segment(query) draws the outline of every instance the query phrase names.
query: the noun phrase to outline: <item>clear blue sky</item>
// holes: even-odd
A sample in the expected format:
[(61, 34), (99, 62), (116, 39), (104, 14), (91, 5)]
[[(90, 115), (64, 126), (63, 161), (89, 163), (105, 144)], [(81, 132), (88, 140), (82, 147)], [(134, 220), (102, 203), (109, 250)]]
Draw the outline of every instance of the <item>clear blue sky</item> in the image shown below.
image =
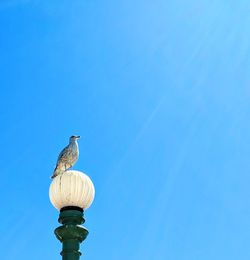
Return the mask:
[(58, 213), (50, 203), (48, 195), (51, 174), (59, 152), (67, 144), (69, 135), (76, 134), (83, 136), (80, 140), (80, 158), (74, 168), (86, 172), (92, 179), (96, 188), (96, 199), (85, 215), (90, 235), (82, 247), (85, 260), (221, 260), (250, 259), (250, 64), (250, 1), (206, 0), (202, 1), (156, 0), (55, 1), (47, 0), (2, 0), (0, 4), (0, 67), (1, 75), (0, 130), (1, 135), (0, 168), (1, 214), (0, 228), (1, 260), (29, 260), (60, 259), (61, 246), (54, 236), (53, 231), (58, 225), (57, 221)]

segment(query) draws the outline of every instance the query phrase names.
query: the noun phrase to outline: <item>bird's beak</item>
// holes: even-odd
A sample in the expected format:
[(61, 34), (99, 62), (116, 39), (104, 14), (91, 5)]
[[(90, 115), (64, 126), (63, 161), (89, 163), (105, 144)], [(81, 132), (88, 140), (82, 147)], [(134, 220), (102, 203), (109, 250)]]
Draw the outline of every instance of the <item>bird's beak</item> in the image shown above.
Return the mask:
[(76, 139), (80, 139), (80, 136), (76, 136)]

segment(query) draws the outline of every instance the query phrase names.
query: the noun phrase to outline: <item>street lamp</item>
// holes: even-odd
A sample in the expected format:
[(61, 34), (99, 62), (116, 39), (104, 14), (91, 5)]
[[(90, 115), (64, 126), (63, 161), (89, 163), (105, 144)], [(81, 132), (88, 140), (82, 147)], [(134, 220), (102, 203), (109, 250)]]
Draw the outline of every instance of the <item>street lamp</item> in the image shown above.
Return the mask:
[(62, 244), (62, 249), (61, 254), (63, 260), (79, 260), (81, 253), (79, 250), (81, 242), (86, 238), (88, 234), (88, 230), (80, 225), (85, 222), (83, 213), (92, 203), (94, 198), (95, 192), (94, 186), (90, 178), (85, 174), (79, 171), (73, 170), (68, 170), (62, 174), (55, 177), (52, 182), (50, 186), (49, 192), (50, 200), (54, 207), (60, 211), (58, 222), (62, 224), (62, 225), (55, 229), (55, 234), (57, 238)]

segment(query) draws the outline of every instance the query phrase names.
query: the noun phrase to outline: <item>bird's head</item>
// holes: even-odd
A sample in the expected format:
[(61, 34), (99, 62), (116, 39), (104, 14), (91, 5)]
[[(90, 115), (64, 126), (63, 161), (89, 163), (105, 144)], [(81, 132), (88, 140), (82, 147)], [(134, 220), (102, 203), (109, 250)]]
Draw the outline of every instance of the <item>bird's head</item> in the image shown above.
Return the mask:
[(79, 137), (81, 136), (79, 136), (74, 135), (70, 137), (70, 142), (75, 141), (81, 138)]

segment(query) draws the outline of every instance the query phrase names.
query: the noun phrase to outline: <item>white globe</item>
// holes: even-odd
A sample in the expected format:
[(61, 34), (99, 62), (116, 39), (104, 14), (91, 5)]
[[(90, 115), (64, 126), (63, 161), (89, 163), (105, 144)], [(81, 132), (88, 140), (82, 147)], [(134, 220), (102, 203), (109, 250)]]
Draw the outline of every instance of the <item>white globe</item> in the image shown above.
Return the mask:
[(85, 174), (79, 171), (73, 170), (69, 170), (60, 175), (56, 176), (51, 183), (49, 191), (49, 195), (51, 202), (55, 208), (59, 210), (67, 206), (75, 206), (83, 209), (84, 210), (90, 207), (94, 199), (95, 193), (95, 189), (93, 184), (90, 178)]

